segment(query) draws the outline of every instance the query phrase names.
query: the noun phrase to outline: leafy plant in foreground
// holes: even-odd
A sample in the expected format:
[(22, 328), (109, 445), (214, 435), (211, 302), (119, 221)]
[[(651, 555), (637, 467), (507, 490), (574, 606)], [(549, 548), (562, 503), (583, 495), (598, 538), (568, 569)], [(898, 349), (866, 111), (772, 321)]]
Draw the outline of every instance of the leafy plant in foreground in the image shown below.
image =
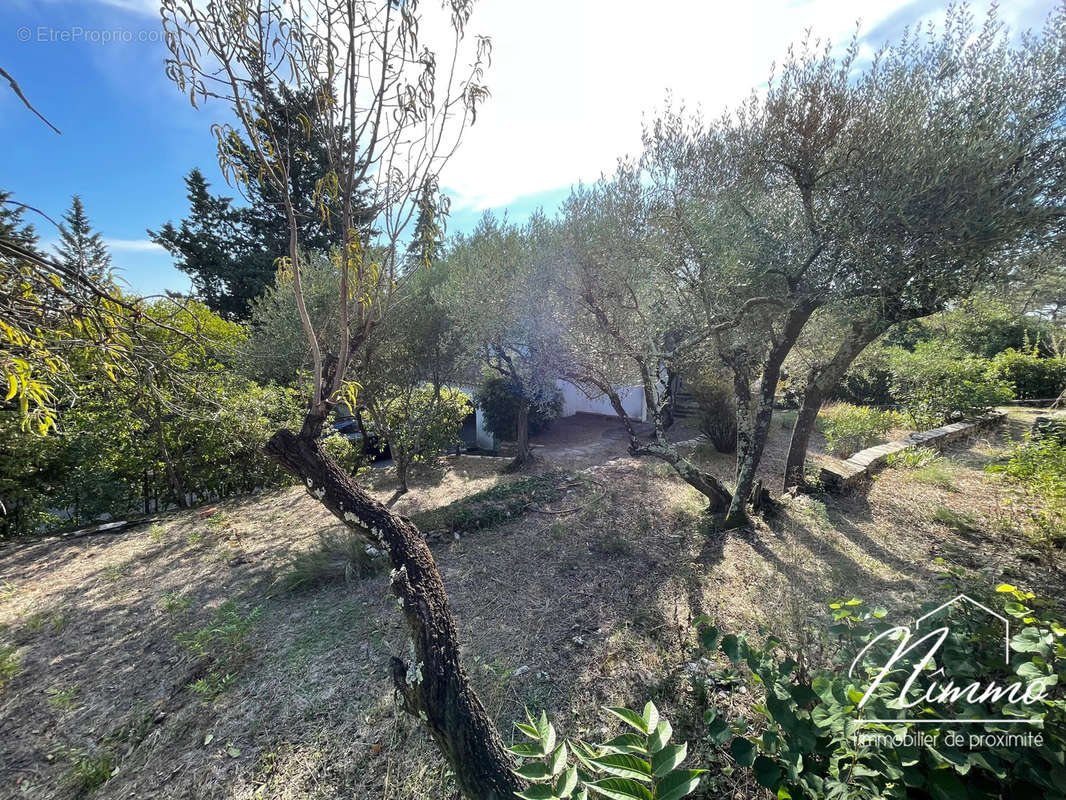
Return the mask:
[(576, 742), (557, 741), (556, 732), (543, 712), (535, 723), (527, 714), (528, 724), (517, 723), (517, 728), (533, 742), (514, 745), (510, 751), (527, 762), (515, 771), (532, 785), (515, 796), (527, 800), (586, 800), (591, 794), (617, 800), (679, 800), (695, 790), (705, 769), (679, 769), (687, 756), (687, 743), (669, 745), (673, 730), (668, 720), (661, 719), (655, 705), (649, 701), (642, 714), (626, 708), (605, 708), (633, 729), (601, 745)]
[[(841, 638), (840, 663), (836, 669), (811, 671), (796, 659), (778, 654), (783, 644), (771, 636), (760, 646), (734, 635), (721, 636), (713, 626), (700, 631), (704, 648), (719, 648), (734, 665), (745, 665), (765, 691), (765, 700), (754, 708), (766, 722), (760, 732), (736, 736), (729, 747), (736, 762), (752, 769), (756, 779), (780, 798), (898, 800), (915, 797), (952, 798), (1066, 797), (1066, 703), (1061, 690), (1066, 678), (1066, 627), (1035, 610), (1045, 605), (1028, 593), (1003, 583), (996, 590), (1007, 597), (1002, 612), (1024, 625), (1009, 639), (1010, 663), (1004, 663), (1002, 624), (990, 624), (986, 614), (953, 607), (949, 631), (933, 662), (920, 670), (908, 699), (922, 698), (914, 707), (904, 707), (900, 700), (901, 685), (911, 674), (911, 666), (889, 672), (865, 703), (861, 703), (874, 675), (885, 665), (898, 640), (881, 640), (858, 664), (851, 678), (847, 663), (878, 635), (892, 628), (883, 609), (867, 609), (858, 598), (831, 604), (832, 634)], [(1039, 680), (1046, 695), (1035, 704), (974, 702), (963, 694), (945, 711), (945, 703), (928, 701), (926, 692), (951, 677), (964, 686), (972, 681), (1003, 686), (1016, 682), (1028, 688)], [(1040, 718), (1040, 742), (1018, 747), (1005, 737), (1031, 728), (1017, 723), (981, 724), (980, 731), (991, 738), (979, 747), (955, 742), (947, 735), (969, 727), (950, 722), (914, 726), (908, 719)]]

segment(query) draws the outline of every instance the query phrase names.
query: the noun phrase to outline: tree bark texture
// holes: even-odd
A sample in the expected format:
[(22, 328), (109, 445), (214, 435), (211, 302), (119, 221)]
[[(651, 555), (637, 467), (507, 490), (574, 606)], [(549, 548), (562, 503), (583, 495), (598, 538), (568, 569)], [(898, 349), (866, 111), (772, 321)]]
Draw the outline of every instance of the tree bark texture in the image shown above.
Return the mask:
[(512, 771), (513, 764), (496, 728), (470, 684), (460, 660), (457, 631), (441, 577), (429, 549), (417, 528), (405, 517), (394, 513), (358, 487), (349, 475), (330, 459), (312, 433), (316, 426), (306, 424), (300, 436), (286, 429), (277, 432), (268, 442), (265, 452), (302, 480), (310, 493), (349, 527), (360, 530), (389, 554), (392, 564), (391, 587), (403, 610), (414, 650), (409, 662), (393, 656), (390, 665), (393, 681), (407, 711), (422, 719), (454, 772), (462, 793), (472, 800), (510, 800), (524, 785)]

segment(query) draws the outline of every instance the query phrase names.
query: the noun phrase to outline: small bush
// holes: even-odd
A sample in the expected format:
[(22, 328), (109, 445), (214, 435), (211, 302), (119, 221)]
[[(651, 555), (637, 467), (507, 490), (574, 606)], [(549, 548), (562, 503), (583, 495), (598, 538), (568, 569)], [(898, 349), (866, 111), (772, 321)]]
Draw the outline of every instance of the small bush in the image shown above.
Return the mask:
[(842, 403), (824, 408), (819, 416), (826, 439), (827, 451), (842, 458), (846, 458), (863, 449), (879, 442), (890, 431), (904, 423), (899, 414), (895, 412)]
[(1066, 358), (1058, 357), (1041, 357), (1035, 347), (1028, 350), (1016, 350), (1012, 348), (996, 355), (991, 361), (991, 374), (997, 379), (1009, 383), (1013, 388), (1016, 398), (1022, 400), (1056, 399), (1066, 387)]
[(297, 553), (291, 557), (287, 570), (279, 582), (285, 591), (297, 591), (311, 589), (337, 581), (366, 576), (375, 571), (375, 563), (368, 551), (366, 539), (346, 529), (321, 530), (317, 545), (311, 549)]
[[(490, 377), (479, 386), (474, 396), (474, 403), (483, 413), (486, 428), (500, 438), (507, 441), (513, 441), (516, 437), (520, 392), (511, 380), (501, 377)], [(555, 419), (562, 413), (563, 401), (561, 393), (555, 391), (550, 397), (531, 406), (529, 414), (529, 433), (533, 435), (547, 430)]]
[(736, 451), (737, 423), (735, 397), (731, 386), (722, 378), (713, 374), (701, 376), (697, 381), (690, 384), (689, 389), (699, 406), (699, 427), (701, 432), (706, 435), (716, 450), (722, 453), (731, 453)]
[(1033, 513), (1041, 539), (1058, 546), (1065, 538), (1063, 519), (1066, 515), (1066, 443), (1053, 436), (1046, 436), (1038, 439), (1029, 439), (1016, 446), (1007, 464), (988, 466), (989, 471), (1001, 472), (1018, 481), (1031, 493), (1041, 498), (1047, 505), (1047, 509)]
[(345, 436), (338, 434), (334, 434), (325, 437), (321, 442), (322, 447), (336, 464), (351, 475), (357, 474), (359, 470), (367, 465), (368, 457)]
[(932, 341), (918, 343), (913, 352), (896, 348), (890, 358), (893, 377), (893, 393), (903, 404), (915, 427), (920, 430), (933, 428), (953, 419), (971, 416), (1013, 399), (1014, 393), (1011, 384), (995, 375), (989, 360), (970, 355), (957, 348)]
[(114, 757), (112, 753), (106, 750), (95, 753), (78, 750), (69, 752), (73, 762), (67, 774), (67, 781), (77, 790), (82, 793), (89, 793), (103, 785), (111, 776), (114, 770)]

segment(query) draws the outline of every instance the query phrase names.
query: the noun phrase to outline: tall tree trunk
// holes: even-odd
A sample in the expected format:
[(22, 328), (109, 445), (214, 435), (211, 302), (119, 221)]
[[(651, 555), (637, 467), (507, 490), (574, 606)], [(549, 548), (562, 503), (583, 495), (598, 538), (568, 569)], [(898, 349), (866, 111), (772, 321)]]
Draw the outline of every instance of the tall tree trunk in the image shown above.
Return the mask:
[(471, 686), (460, 660), (458, 637), (445, 589), (431, 554), (418, 529), (406, 518), (394, 513), (356, 486), (351, 477), (331, 460), (319, 444), (315, 420), (307, 420), (301, 434), (281, 429), (267, 442), (266, 452), (303, 481), (309, 492), (349, 527), (360, 531), (388, 553), (393, 566), (391, 588), (401, 604), (415, 653), (410, 663), (394, 656), (390, 662), (391, 675), (407, 711), (423, 720), (455, 774), (462, 793), (472, 800), (510, 800), (523, 783), (511, 772), (513, 764), (494, 725)]
[(894, 320), (879, 314), (876, 318), (853, 321), (849, 332), (841, 341), (833, 355), (828, 361), (812, 370), (801, 398), (801, 404), (793, 429), (786, 462), (783, 486), (785, 490), (803, 484), (805, 464), (809, 441), (821, 407), (829, 393), (837, 386), (852, 363), (865, 348), (894, 324)]
[(757, 391), (752, 398), (747, 368), (734, 369), (738, 406), (737, 484), (725, 520), (726, 527), (739, 527), (747, 522), (746, 505), (750, 501), (758, 469), (768, 436), (773, 413), (773, 405), (783, 363), (815, 309), (809, 303), (799, 303), (789, 311), (780, 335), (773, 343), (763, 363)]
[(516, 436), (516, 456), (512, 466), (516, 468), (527, 465), (531, 460), (531, 454), (529, 442), (529, 420), (530, 404), (528, 400), (523, 397), (519, 401)]

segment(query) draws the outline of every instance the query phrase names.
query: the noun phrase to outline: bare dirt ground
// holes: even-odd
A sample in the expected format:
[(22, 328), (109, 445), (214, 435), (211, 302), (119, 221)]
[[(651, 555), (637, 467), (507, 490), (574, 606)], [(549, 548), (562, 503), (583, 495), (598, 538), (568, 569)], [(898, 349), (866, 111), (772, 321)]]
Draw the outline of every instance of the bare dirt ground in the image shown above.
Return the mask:
[[(446, 768), (424, 732), (397, 707), (387, 676), (388, 657), (408, 650), (402, 620), (381, 573), (295, 594), (278, 590), (290, 554), (309, 548), (337, 522), (300, 488), (222, 503), (210, 517), (200, 510), (168, 514), (158, 524), (121, 534), (13, 543), (0, 550), (0, 654), (7, 645), (16, 668), (0, 695), (0, 798), (455, 798)], [(986, 471), (1033, 416), (1015, 411), (1008, 429), (955, 446), (925, 469), (884, 469), (873, 482), (848, 496), (800, 496), (769, 521), (727, 534), (707, 528), (699, 497), (662, 463), (625, 457), (625, 440), (590, 431), (586, 440), (558, 442), (556, 457), (544, 441), (545, 468), (588, 468), (585, 480), (556, 505), (580, 510), (563, 516), (528, 511), (498, 526), (432, 545), (465, 641), (465, 663), (486, 706), (508, 740), (523, 709), (546, 710), (566, 735), (600, 737), (611, 728), (598, 707), (655, 700), (705, 764), (727, 766), (730, 757), (700, 744), (703, 706), (742, 715), (751, 705), (752, 693), (730, 684), (698, 697), (692, 679), (698, 663), (692, 619), (705, 613), (724, 630), (753, 633), (763, 627), (792, 642), (824, 622), (825, 604), (832, 598), (860, 597), (904, 616), (935, 593), (949, 568), (981, 587), (1006, 580), (1050, 597), (1063, 597), (1062, 554), (1027, 538), (1026, 510), (1035, 504), (1005, 477)], [(517, 477), (497, 474), (504, 461), (459, 457), (422, 471), (396, 509), (414, 515)], [(245, 650), (225, 662), (226, 644), (216, 635), (199, 655), (180, 643), (181, 635), (218, 629), (222, 604), (246, 623)], [(714, 770), (696, 797), (763, 797), (742, 772)], [(776, 421), (765, 470), (768, 485), (778, 481), (788, 430)], [(215, 672), (233, 676), (214, 700), (190, 688)], [(965, 516), (972, 524), (952, 528), (933, 520), (940, 506)], [(368, 478), (382, 500), (392, 494), (389, 472), (375, 470)], [(695, 454), (706, 466), (730, 470), (731, 459), (702, 448)]]

